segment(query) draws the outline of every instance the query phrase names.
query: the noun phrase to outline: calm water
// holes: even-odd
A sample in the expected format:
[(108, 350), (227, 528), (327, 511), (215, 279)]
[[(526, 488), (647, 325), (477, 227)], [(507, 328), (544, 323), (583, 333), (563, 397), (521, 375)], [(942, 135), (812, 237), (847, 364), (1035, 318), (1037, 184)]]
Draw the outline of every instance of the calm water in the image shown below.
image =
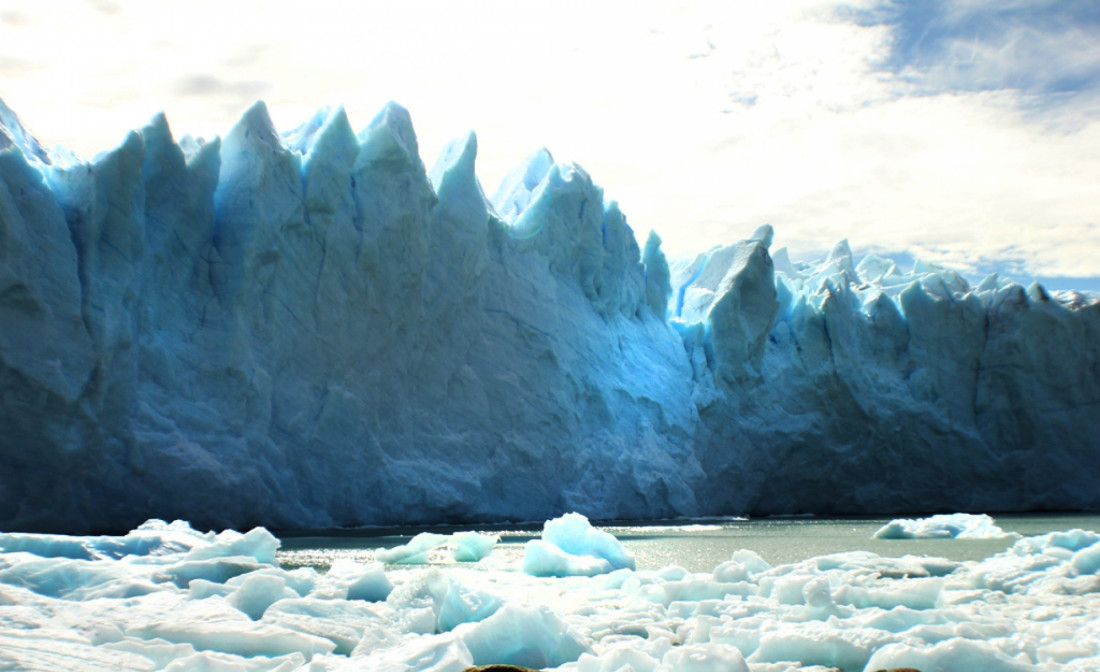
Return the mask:
[[(892, 517), (830, 519), (814, 518), (719, 519), (597, 525), (618, 537), (635, 555), (638, 569), (656, 569), (670, 565), (679, 565), (691, 571), (709, 571), (740, 548), (754, 550), (773, 566), (836, 552), (866, 550), (883, 556), (926, 555), (960, 561), (981, 559), (1002, 551), (1014, 543), (1014, 539), (976, 540), (941, 539), (933, 540), (878, 540), (871, 537)], [(325, 569), (337, 558), (348, 558), (363, 562), (373, 562), (373, 549), (394, 547), (407, 543), (417, 531), (411, 530), (369, 530), (365, 531), (342, 531), (336, 536), (295, 536), (283, 538), (278, 560), (286, 567), (307, 566)], [(1076, 528), (1100, 531), (1100, 514), (1059, 514), (1055, 515), (1013, 515), (995, 516), (997, 524), (1006, 531), (1028, 536)], [(524, 543), (540, 535), (541, 525), (518, 528), (479, 526), (477, 530), (501, 533), (501, 539), (493, 553), (494, 563), (505, 563), (522, 559)], [(430, 553), (430, 563), (435, 565), (453, 564), (446, 548)], [(433, 528), (429, 531), (445, 534), (471, 529), (467, 528)]]

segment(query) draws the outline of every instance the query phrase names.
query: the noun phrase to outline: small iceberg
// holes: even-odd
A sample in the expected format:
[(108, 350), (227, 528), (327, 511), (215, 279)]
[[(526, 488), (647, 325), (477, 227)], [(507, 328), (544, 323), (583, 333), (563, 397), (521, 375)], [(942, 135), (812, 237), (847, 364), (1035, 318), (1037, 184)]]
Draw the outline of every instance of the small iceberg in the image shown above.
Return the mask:
[(955, 513), (934, 515), (929, 517), (914, 519), (895, 519), (876, 531), (872, 538), (881, 539), (996, 539), (1018, 537), (1016, 533), (1006, 532), (996, 524), (993, 518), (986, 514), (975, 514)]
[(525, 550), (523, 569), (526, 573), (536, 576), (592, 576), (611, 572), (618, 569), (635, 569), (635, 558), (611, 533), (593, 528), (586, 517), (577, 513), (568, 513), (561, 517), (546, 522), (540, 539), (528, 541)]

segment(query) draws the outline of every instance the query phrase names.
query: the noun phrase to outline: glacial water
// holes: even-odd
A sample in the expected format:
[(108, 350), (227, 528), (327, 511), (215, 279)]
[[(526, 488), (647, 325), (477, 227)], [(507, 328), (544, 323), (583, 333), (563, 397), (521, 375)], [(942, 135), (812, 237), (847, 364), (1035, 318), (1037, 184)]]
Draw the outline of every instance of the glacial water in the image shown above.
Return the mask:
[[(687, 521), (606, 522), (597, 526), (617, 536), (634, 555), (639, 569), (656, 569), (675, 564), (694, 572), (708, 572), (739, 549), (753, 550), (774, 566), (832, 553), (857, 550), (869, 551), (885, 557), (900, 557), (906, 555), (940, 557), (956, 561), (981, 560), (1006, 549), (1016, 541), (1011, 535), (998, 539), (874, 539), (874, 533), (893, 518), (836, 518), (796, 517), (751, 519), (737, 518), (707, 519)], [(424, 528), (411, 529), (376, 529), (328, 531), (322, 534), (282, 536), (278, 560), (284, 568), (310, 566), (323, 570), (340, 557), (371, 563), (376, 549), (403, 545)], [(995, 515), (996, 523), (1006, 532), (1029, 536), (1071, 529), (1100, 530), (1100, 515), (1090, 514)], [(445, 533), (470, 529), (501, 534), (501, 538), (493, 553), (493, 569), (522, 559), (524, 544), (540, 535), (541, 524), (502, 526), (430, 527), (430, 531)], [(443, 566), (455, 564), (448, 549), (442, 548), (429, 553), (429, 564)]]

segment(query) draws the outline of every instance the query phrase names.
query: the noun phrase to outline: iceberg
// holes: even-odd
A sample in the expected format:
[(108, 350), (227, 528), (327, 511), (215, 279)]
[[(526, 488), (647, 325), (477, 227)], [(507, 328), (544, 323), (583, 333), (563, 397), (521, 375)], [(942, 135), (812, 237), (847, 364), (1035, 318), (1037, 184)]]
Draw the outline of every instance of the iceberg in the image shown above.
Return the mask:
[(993, 539), (1013, 536), (1015, 533), (1007, 533), (997, 525), (992, 517), (986, 514), (942, 514), (918, 519), (894, 519), (875, 532), (874, 538), (885, 539)]
[(586, 517), (575, 511), (545, 523), (540, 538), (526, 542), (522, 569), (533, 576), (588, 576), (610, 572), (620, 569), (635, 569), (636, 565), (633, 555), (610, 533), (594, 528)]
[(296, 130), (277, 132), (263, 103), (256, 103), (223, 138), (176, 137), (162, 114), (92, 161), (42, 146), (8, 107), (0, 108), (0, 529), (36, 533), (124, 533), (149, 518), (186, 519), (200, 529), (308, 529), (369, 525), (547, 520), (570, 510), (603, 520), (739, 514), (838, 514), (1100, 508), (1100, 367), (1100, 303), (1094, 295), (1021, 286), (993, 275), (974, 287), (952, 271), (919, 261), (908, 271), (879, 256), (856, 259), (843, 241), (821, 262), (798, 262), (773, 245), (772, 227), (690, 259), (667, 259), (655, 233), (641, 247), (624, 213), (579, 165), (557, 163), (546, 149), (533, 152), (488, 198), (476, 175), (477, 137), (469, 132), (448, 145), (430, 170), (423, 163), (409, 112), (391, 102), (358, 133), (340, 108), (322, 110)]
[(408, 543), (398, 547), (376, 549), (374, 556), (377, 562), (388, 564), (428, 564), (428, 552), (445, 544), (450, 540), (449, 536), (428, 532), (421, 532), (411, 539)]
[(421, 532), (416, 535), (406, 544), (392, 548), (379, 548), (374, 551), (374, 561), (387, 564), (429, 564), (431, 551), (445, 545), (451, 548), (451, 554), (455, 562), (477, 562), (489, 556), (499, 539), (499, 535), (487, 534), (476, 532), (462, 532), (446, 535), (428, 532)]
[(500, 539), (500, 535), (475, 532), (453, 533), (452, 538), (453, 543), (452, 556), (456, 562), (478, 562), (489, 556)]

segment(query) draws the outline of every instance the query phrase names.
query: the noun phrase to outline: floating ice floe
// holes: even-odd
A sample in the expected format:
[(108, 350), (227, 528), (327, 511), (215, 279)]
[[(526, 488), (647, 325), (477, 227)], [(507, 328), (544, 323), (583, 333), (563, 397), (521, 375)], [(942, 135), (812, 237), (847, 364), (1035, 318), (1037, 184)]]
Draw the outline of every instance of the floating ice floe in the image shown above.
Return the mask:
[(451, 548), (451, 556), (457, 562), (477, 562), (488, 556), (499, 540), (499, 535), (476, 532), (459, 532), (449, 535), (426, 532), (422, 532), (413, 537), (406, 545), (389, 548), (382, 548), (375, 550), (374, 557), (377, 562), (394, 565), (399, 564), (415, 565), (430, 563), (430, 552), (445, 546)]
[(528, 541), (526, 545), (523, 566), (525, 572), (538, 576), (590, 576), (624, 568), (635, 569), (635, 560), (618, 539), (609, 533), (592, 527), (587, 518), (577, 513), (570, 513), (545, 523), (541, 538)]
[(499, 541), (499, 535), (474, 532), (465, 532), (463, 533), (455, 533), (452, 538), (454, 545), (452, 552), (453, 559), (458, 562), (477, 562), (489, 556), (493, 549)]
[(996, 539), (1017, 536), (1013, 533), (1006, 532), (996, 524), (993, 518), (986, 514), (976, 514), (957, 513), (936, 515), (918, 519), (894, 519), (874, 533), (874, 538), (883, 539)]
[(377, 549), (375, 553), (375, 559), (380, 562), (388, 564), (428, 564), (428, 551), (442, 546), (450, 540), (449, 535), (424, 532), (418, 534), (406, 544), (398, 547)]

